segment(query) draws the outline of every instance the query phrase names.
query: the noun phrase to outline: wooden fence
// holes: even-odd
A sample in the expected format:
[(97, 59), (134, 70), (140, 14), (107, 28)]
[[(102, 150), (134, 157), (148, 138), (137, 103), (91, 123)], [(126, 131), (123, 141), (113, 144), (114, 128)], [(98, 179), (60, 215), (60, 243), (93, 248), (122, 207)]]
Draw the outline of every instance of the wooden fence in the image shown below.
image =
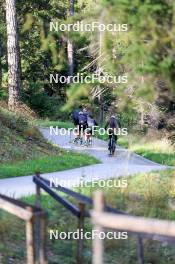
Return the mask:
[[(50, 185), (49, 181), (46, 180), (39, 176), (41, 175), (37, 174), (34, 176), (33, 180), (36, 185), (36, 189), (37, 205), (40, 206), (41, 206), (41, 189), (42, 189), (46, 192), (54, 199), (58, 202), (60, 203), (75, 216), (76, 216), (78, 220), (77, 227), (80, 231), (80, 229), (84, 229), (84, 220), (85, 216), (89, 217), (89, 215), (85, 210), (85, 203), (81, 202), (81, 200), (79, 200), (79, 204), (78, 207), (68, 201), (64, 198), (59, 195), (50, 187)], [(83, 241), (84, 240), (80, 239), (76, 241), (78, 242), (77, 246), (77, 250), (76, 263), (78, 264), (82, 264), (83, 262), (82, 258), (83, 246)], [(56, 189), (58, 190), (68, 194), (75, 198), (74, 196), (74, 192), (68, 189), (67, 189), (60, 186), (57, 188)]]
[[(12, 214), (25, 221), (26, 223), (26, 243), (27, 255), (27, 259), (26, 263), (29, 264), (35, 264), (36, 262), (40, 264), (45, 264), (47, 263), (45, 246), (44, 241), (45, 241), (46, 227), (46, 219), (47, 215), (44, 211), (39, 208), (35, 206), (30, 205), (21, 201), (16, 200), (12, 198), (10, 198), (4, 195), (0, 195), (0, 209)], [(37, 232), (39, 236), (36, 240), (35, 238), (35, 231), (34, 233), (35, 228), (36, 220), (40, 222), (40, 228)], [(35, 245), (38, 239), (39, 245), (39, 246)], [(36, 250), (38, 247), (38, 251)]]
[[(131, 216), (132, 215), (124, 215), (105, 212), (105, 207), (104, 196), (101, 191), (96, 191), (94, 197), (94, 208), (90, 214), (92, 219), (93, 229), (98, 231), (98, 232), (93, 241), (93, 264), (103, 264), (103, 254), (104, 250), (103, 245), (103, 241), (100, 237), (100, 233), (106, 228), (117, 230), (126, 231), (133, 234), (138, 234), (140, 239), (144, 236), (152, 237), (155, 236), (159, 236), (168, 238), (168, 237), (174, 241), (175, 237), (175, 222), (173, 221), (160, 220), (148, 218)], [(143, 253), (141, 249), (139, 256), (138, 254), (138, 259), (139, 263), (143, 264), (144, 262)], [(144, 245), (139, 245), (142, 247)]]
[[(144, 238), (148, 238), (160, 241), (164, 238), (164, 241), (175, 242), (175, 222), (171, 221), (160, 220), (133, 216), (129, 215), (124, 212), (106, 205), (104, 201), (103, 193), (100, 191), (95, 192), (94, 200), (86, 196), (66, 188), (58, 185), (57, 187), (51, 188), (48, 180), (44, 179), (38, 174), (32, 178), (36, 186), (36, 207), (23, 202), (8, 197), (4, 195), (0, 195), (0, 209), (10, 213), (25, 221), (26, 221), (26, 236), (27, 258), (27, 264), (47, 264), (45, 245), (46, 239), (46, 222), (47, 214), (41, 208), (41, 188), (45, 191), (53, 198), (64, 206), (68, 210), (77, 217), (79, 230), (84, 229), (84, 223), (85, 217), (91, 217), (94, 230), (97, 230), (99, 234), (106, 228), (127, 231), (129, 235), (137, 236), (137, 256), (139, 264), (144, 264), (144, 259), (142, 239)], [(103, 264), (103, 240), (96, 235), (93, 241), (93, 264)], [(77, 249), (76, 264), (84, 264), (83, 255), (83, 239), (79, 239), (77, 245)], [(73, 204), (58, 194), (58, 191), (66, 194), (74, 198), (78, 202), (78, 206)], [(85, 207), (94, 205), (94, 209), (90, 211)]]
[[(121, 230), (127, 230), (129, 235), (135, 235), (137, 242), (137, 258), (139, 264), (144, 264), (144, 253), (143, 244), (142, 240), (145, 238), (152, 239), (159, 241), (167, 241), (174, 244), (175, 240), (174, 235), (170, 237), (169, 233), (165, 229), (163, 234), (160, 230), (160, 226), (161, 220), (154, 220), (137, 217), (132, 216), (124, 212), (105, 204), (102, 198), (104, 196), (100, 193), (96, 194), (95, 201), (88, 197), (82, 194), (76, 192), (72, 190), (66, 188), (59, 185), (51, 188), (50, 185), (50, 181), (47, 180), (41, 177), (39, 173), (37, 173), (33, 180), (36, 185), (36, 197), (37, 205), (41, 207), (41, 188), (45, 191), (53, 198), (60, 203), (77, 218), (78, 222), (78, 229), (84, 229), (84, 221), (86, 217), (91, 217), (95, 228), (100, 231), (104, 227), (113, 228), (113, 224), (115, 220), (114, 219), (111, 225), (110, 225), (112, 217), (115, 219), (121, 219), (121, 226), (124, 219), (128, 219), (131, 224), (129, 229), (125, 228), (125, 226), (122, 226)], [(94, 264), (102, 264), (103, 248), (103, 243), (96, 238), (93, 242), (93, 247), (95, 253), (93, 259)], [(83, 239), (79, 239), (77, 242), (77, 249), (76, 264), (83, 264)], [(64, 198), (59, 195), (59, 191), (74, 198), (78, 202), (78, 206), (74, 205)], [(137, 230), (142, 220), (149, 224), (147, 229), (141, 230)], [(167, 225), (172, 224), (174, 229), (175, 222), (163, 221), (163, 227), (166, 222)], [(150, 229), (150, 228), (154, 222), (154, 226), (156, 226), (158, 222), (159, 228), (157, 229), (157, 233), (155, 229)], [(92, 207), (94, 203), (94, 210), (92, 211), (87, 210), (87, 205)], [(136, 230), (133, 226), (137, 226)], [(102, 213), (103, 218), (100, 217)], [(118, 229), (120, 230), (120, 225)], [(116, 225), (114, 228), (116, 229)]]
[[(33, 177), (33, 181), (36, 185), (36, 195), (37, 205), (41, 207), (41, 189), (42, 189), (46, 192), (54, 199), (58, 202), (60, 203), (69, 211), (75, 216), (76, 216), (78, 221), (77, 226), (78, 230), (84, 230), (84, 223), (85, 217), (90, 217), (90, 212), (86, 209), (87, 205), (92, 206), (94, 201), (90, 198), (86, 196), (66, 188), (59, 185), (51, 188), (50, 186), (50, 182), (47, 180), (41, 177), (39, 173), (38, 173)], [(79, 239), (78, 241), (77, 239), (77, 250), (76, 263), (78, 264), (82, 264), (84, 263), (83, 258), (83, 239)], [(78, 207), (71, 203), (67, 200), (59, 195), (58, 191), (68, 195), (74, 198), (78, 203)], [(113, 208), (109, 206), (105, 206), (105, 211), (120, 214), (125, 214), (125, 213)], [(57, 192), (53, 191), (56, 190)]]

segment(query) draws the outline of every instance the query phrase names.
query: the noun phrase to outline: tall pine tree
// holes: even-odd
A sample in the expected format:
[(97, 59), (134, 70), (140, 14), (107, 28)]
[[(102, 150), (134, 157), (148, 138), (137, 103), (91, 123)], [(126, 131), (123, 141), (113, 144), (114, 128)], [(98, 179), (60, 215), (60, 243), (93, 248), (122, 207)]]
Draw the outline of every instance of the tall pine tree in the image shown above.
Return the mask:
[(18, 32), (17, 27), (16, 6), (16, 0), (6, 0), (6, 14), (7, 34), (7, 45), (8, 65), (8, 79), (9, 99), (8, 103), (9, 107), (9, 110), (13, 111), (17, 110), (20, 94), (20, 64), (19, 45)]

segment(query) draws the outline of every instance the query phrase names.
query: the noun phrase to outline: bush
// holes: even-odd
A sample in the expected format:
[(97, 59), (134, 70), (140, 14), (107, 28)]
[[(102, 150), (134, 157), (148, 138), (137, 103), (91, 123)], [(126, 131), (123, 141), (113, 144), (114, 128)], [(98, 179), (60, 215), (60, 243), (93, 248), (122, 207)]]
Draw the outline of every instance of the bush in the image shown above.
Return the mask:
[(38, 129), (34, 127), (28, 127), (28, 128), (24, 130), (24, 136), (28, 138), (30, 137), (34, 139), (41, 139), (42, 137), (42, 135)]
[(64, 102), (63, 98), (62, 98), (58, 95), (54, 94), (53, 96), (49, 95), (44, 89), (44, 84), (40, 82), (34, 83), (35, 82), (30, 82), (25, 89), (25, 91), (22, 97), (25, 102), (25, 103), (29, 105), (31, 109), (33, 109), (40, 117), (44, 118), (48, 117), (49, 118), (55, 119), (60, 117), (61, 115), (62, 117), (62, 113), (60, 113), (60, 110)]
[(20, 132), (23, 132), (29, 125), (28, 120), (25, 118), (19, 115), (16, 115), (12, 113), (6, 111), (1, 108), (0, 109), (0, 120), (2, 124), (3, 125), (9, 128), (10, 129), (14, 129)]

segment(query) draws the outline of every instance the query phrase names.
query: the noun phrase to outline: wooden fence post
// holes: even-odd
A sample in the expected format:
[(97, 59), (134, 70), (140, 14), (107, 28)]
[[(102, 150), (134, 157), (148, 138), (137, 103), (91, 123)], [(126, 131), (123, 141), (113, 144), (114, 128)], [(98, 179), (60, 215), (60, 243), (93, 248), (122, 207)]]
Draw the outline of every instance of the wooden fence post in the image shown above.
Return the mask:
[[(78, 229), (80, 233), (82, 229), (83, 231), (84, 229), (84, 225), (85, 209), (85, 204), (83, 203), (79, 203), (80, 215), (78, 219)], [(83, 241), (84, 243), (83, 239), (79, 238), (81, 239), (78, 239), (77, 248), (77, 264), (82, 264), (83, 262), (82, 256), (83, 252)]]
[(142, 239), (138, 234), (137, 239), (137, 253), (138, 263), (140, 264), (144, 264), (144, 255), (143, 250), (144, 252), (143, 248), (143, 244)]
[[(37, 244), (36, 246), (37, 256), (39, 263), (40, 264), (45, 264), (47, 263), (46, 248), (46, 242), (45, 244), (46, 238), (46, 216), (42, 216), (44, 217), (40, 217), (36, 218), (36, 240)], [(41, 190), (40, 186), (36, 184), (36, 203), (35, 203), (37, 207), (41, 208)], [(37, 172), (36, 174), (39, 178), (40, 174), (41, 173)]]
[[(36, 241), (35, 246), (35, 255), (38, 262), (39, 264), (40, 262), (40, 219), (41, 218), (37, 217), (35, 219), (35, 243)], [(41, 208), (41, 191), (40, 187), (36, 184), (36, 190), (35, 205), (39, 208)], [(39, 173), (36, 173), (36, 176), (40, 176)]]
[[(34, 238), (34, 220), (33, 218), (27, 221), (26, 222), (26, 238), (27, 254), (27, 264), (35, 264), (35, 255)], [(32, 208), (30, 207), (28, 207), (27, 210), (32, 211)]]
[(39, 186), (37, 184), (36, 186), (36, 203), (35, 203), (37, 207), (41, 208), (41, 190)]
[[(95, 264), (102, 264), (103, 262), (103, 254), (104, 248), (103, 241), (104, 240), (100, 239), (100, 233), (103, 232), (103, 228), (99, 225), (94, 224), (93, 229), (98, 231), (98, 232), (94, 238), (93, 243), (93, 256), (92, 263)], [(104, 209), (104, 196), (102, 192), (103, 191), (96, 191), (94, 195), (94, 212), (102, 212)]]
[(47, 264), (46, 248), (46, 220), (47, 222), (46, 216), (45, 218), (44, 216), (40, 218), (40, 236), (39, 251), (39, 264)]
[[(41, 208), (41, 191), (40, 186), (38, 186), (37, 182), (36, 185), (36, 199), (35, 203), (37, 207)], [(40, 173), (38, 172), (36, 172), (36, 177), (40, 177)]]

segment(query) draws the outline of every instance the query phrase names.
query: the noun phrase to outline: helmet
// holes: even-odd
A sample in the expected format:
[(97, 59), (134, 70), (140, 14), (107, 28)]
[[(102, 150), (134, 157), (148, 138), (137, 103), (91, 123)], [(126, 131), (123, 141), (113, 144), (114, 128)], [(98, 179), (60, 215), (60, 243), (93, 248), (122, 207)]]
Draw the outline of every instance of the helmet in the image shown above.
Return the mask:
[(83, 109), (83, 112), (87, 112), (87, 108), (85, 106)]

